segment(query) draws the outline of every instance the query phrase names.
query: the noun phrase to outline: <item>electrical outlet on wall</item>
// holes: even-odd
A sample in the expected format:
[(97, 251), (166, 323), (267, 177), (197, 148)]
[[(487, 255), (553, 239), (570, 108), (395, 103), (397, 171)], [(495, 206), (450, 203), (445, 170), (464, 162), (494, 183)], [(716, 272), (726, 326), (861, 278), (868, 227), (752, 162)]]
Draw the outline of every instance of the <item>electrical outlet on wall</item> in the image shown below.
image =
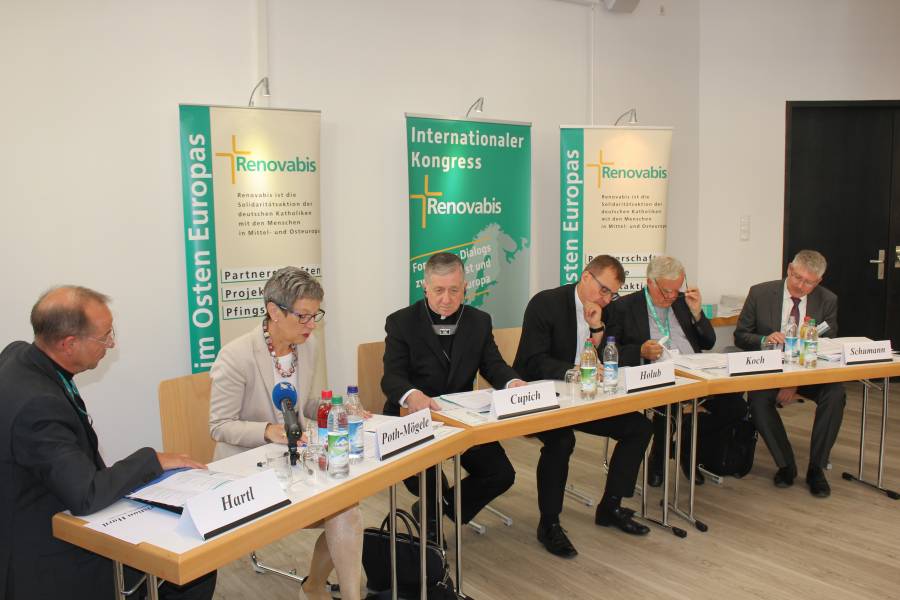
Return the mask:
[(739, 219), (739, 241), (749, 241), (751, 232), (751, 219), (750, 215), (741, 215)]

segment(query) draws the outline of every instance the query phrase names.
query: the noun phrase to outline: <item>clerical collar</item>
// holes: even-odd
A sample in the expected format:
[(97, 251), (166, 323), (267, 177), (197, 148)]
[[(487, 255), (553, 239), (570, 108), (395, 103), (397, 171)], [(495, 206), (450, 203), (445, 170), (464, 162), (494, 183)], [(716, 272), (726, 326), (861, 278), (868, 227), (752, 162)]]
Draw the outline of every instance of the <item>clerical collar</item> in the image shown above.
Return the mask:
[(454, 336), (464, 311), (465, 305), (461, 305), (459, 309), (453, 313), (445, 317), (442, 316), (431, 309), (426, 300), (425, 303), (433, 329), (436, 335), (441, 336)]

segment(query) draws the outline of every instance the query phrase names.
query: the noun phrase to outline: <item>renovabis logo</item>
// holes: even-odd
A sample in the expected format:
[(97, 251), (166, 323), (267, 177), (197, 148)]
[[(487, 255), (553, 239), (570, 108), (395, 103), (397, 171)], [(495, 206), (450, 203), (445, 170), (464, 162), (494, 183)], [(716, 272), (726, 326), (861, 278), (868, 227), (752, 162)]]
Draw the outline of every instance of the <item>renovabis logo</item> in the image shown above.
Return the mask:
[(420, 201), (421, 211), (421, 229), (427, 229), (427, 215), (498, 215), (502, 213), (502, 204), (494, 196), (489, 199), (485, 196), (479, 200), (471, 201), (453, 201), (443, 198), (443, 192), (429, 189), (429, 175), (423, 175), (423, 185), (421, 193), (409, 193), (409, 201)]
[(238, 173), (315, 173), (318, 167), (317, 162), (308, 157), (302, 158), (295, 156), (291, 158), (270, 158), (260, 155), (251, 150), (239, 149), (236, 135), (231, 135), (231, 152), (216, 152), (216, 157), (224, 157), (229, 159), (232, 185), (236, 183)]
[(599, 149), (597, 155), (597, 161), (594, 163), (586, 163), (586, 167), (597, 169), (596, 188), (601, 189), (604, 179), (611, 179), (648, 180), (659, 179), (667, 179), (669, 171), (661, 166), (639, 167), (635, 167), (620, 165), (620, 168), (616, 168), (616, 163), (611, 161), (605, 163), (603, 150)]

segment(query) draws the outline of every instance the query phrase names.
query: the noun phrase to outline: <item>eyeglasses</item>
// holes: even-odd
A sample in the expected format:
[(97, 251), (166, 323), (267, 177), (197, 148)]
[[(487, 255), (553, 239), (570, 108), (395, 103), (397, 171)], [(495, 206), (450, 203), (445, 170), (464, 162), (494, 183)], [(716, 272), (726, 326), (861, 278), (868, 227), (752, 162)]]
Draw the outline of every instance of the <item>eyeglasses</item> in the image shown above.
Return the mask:
[(114, 347), (116, 340), (116, 335), (113, 327), (107, 335), (102, 338), (98, 338), (85, 335), (79, 337), (81, 337), (97, 342), (101, 344), (106, 348), (110, 348)]
[(817, 285), (821, 279), (819, 279), (812, 281), (804, 278), (794, 272), (792, 268), (788, 271), (788, 276), (792, 279), (799, 285), (806, 287), (813, 287)]
[(294, 311), (282, 305), (277, 305), (280, 309), (289, 314), (296, 316), (300, 324), (307, 324), (312, 320), (315, 322), (319, 322), (325, 317), (325, 310), (319, 309), (316, 313), (310, 314), (305, 314)]
[(619, 298), (619, 294), (616, 292), (614, 292), (609, 288), (602, 284), (596, 276), (592, 272), (588, 270), (587, 272), (599, 286), (600, 292), (602, 296), (610, 297), (611, 301), (615, 301)]
[(663, 288), (659, 283), (657, 279), (652, 279), (652, 280), (663, 297), (670, 298), (677, 297), (679, 293), (683, 292), (682, 288), (684, 285), (684, 281), (680, 287), (674, 290)]

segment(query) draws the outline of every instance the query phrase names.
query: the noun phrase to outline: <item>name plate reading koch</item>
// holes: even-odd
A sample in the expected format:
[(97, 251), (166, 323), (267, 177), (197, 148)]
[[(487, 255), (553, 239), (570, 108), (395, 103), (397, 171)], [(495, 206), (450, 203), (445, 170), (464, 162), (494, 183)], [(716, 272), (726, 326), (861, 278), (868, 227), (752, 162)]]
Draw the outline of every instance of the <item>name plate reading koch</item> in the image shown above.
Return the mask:
[(628, 393), (675, 385), (674, 361), (665, 361), (642, 366), (628, 367), (620, 368), (620, 373), (624, 378), (626, 393)]
[(524, 386), (499, 390), (495, 390), (492, 394), (492, 415), (499, 420), (517, 416), (525, 415), (559, 408), (559, 402), (553, 381), (543, 381)]
[(375, 432), (376, 438), (376, 455), (379, 460), (384, 460), (399, 453), (428, 441), (434, 439), (434, 432), (430, 410), (426, 409), (411, 413), (399, 419), (393, 419), (377, 428)]
[(277, 479), (274, 470), (269, 469), (228, 483), (202, 493), (187, 500), (180, 518), (183, 524), (191, 523), (205, 541), (240, 525), (290, 504), (289, 500)]
[(843, 343), (842, 361), (844, 365), (850, 365), (883, 362), (892, 362), (892, 349), (890, 340), (885, 340), (881, 341), (859, 342)]
[(727, 354), (728, 362), (728, 376), (734, 376), (783, 372), (783, 367), (782, 361), (783, 357), (783, 352), (779, 350), (764, 350), (762, 351), (739, 352)]

